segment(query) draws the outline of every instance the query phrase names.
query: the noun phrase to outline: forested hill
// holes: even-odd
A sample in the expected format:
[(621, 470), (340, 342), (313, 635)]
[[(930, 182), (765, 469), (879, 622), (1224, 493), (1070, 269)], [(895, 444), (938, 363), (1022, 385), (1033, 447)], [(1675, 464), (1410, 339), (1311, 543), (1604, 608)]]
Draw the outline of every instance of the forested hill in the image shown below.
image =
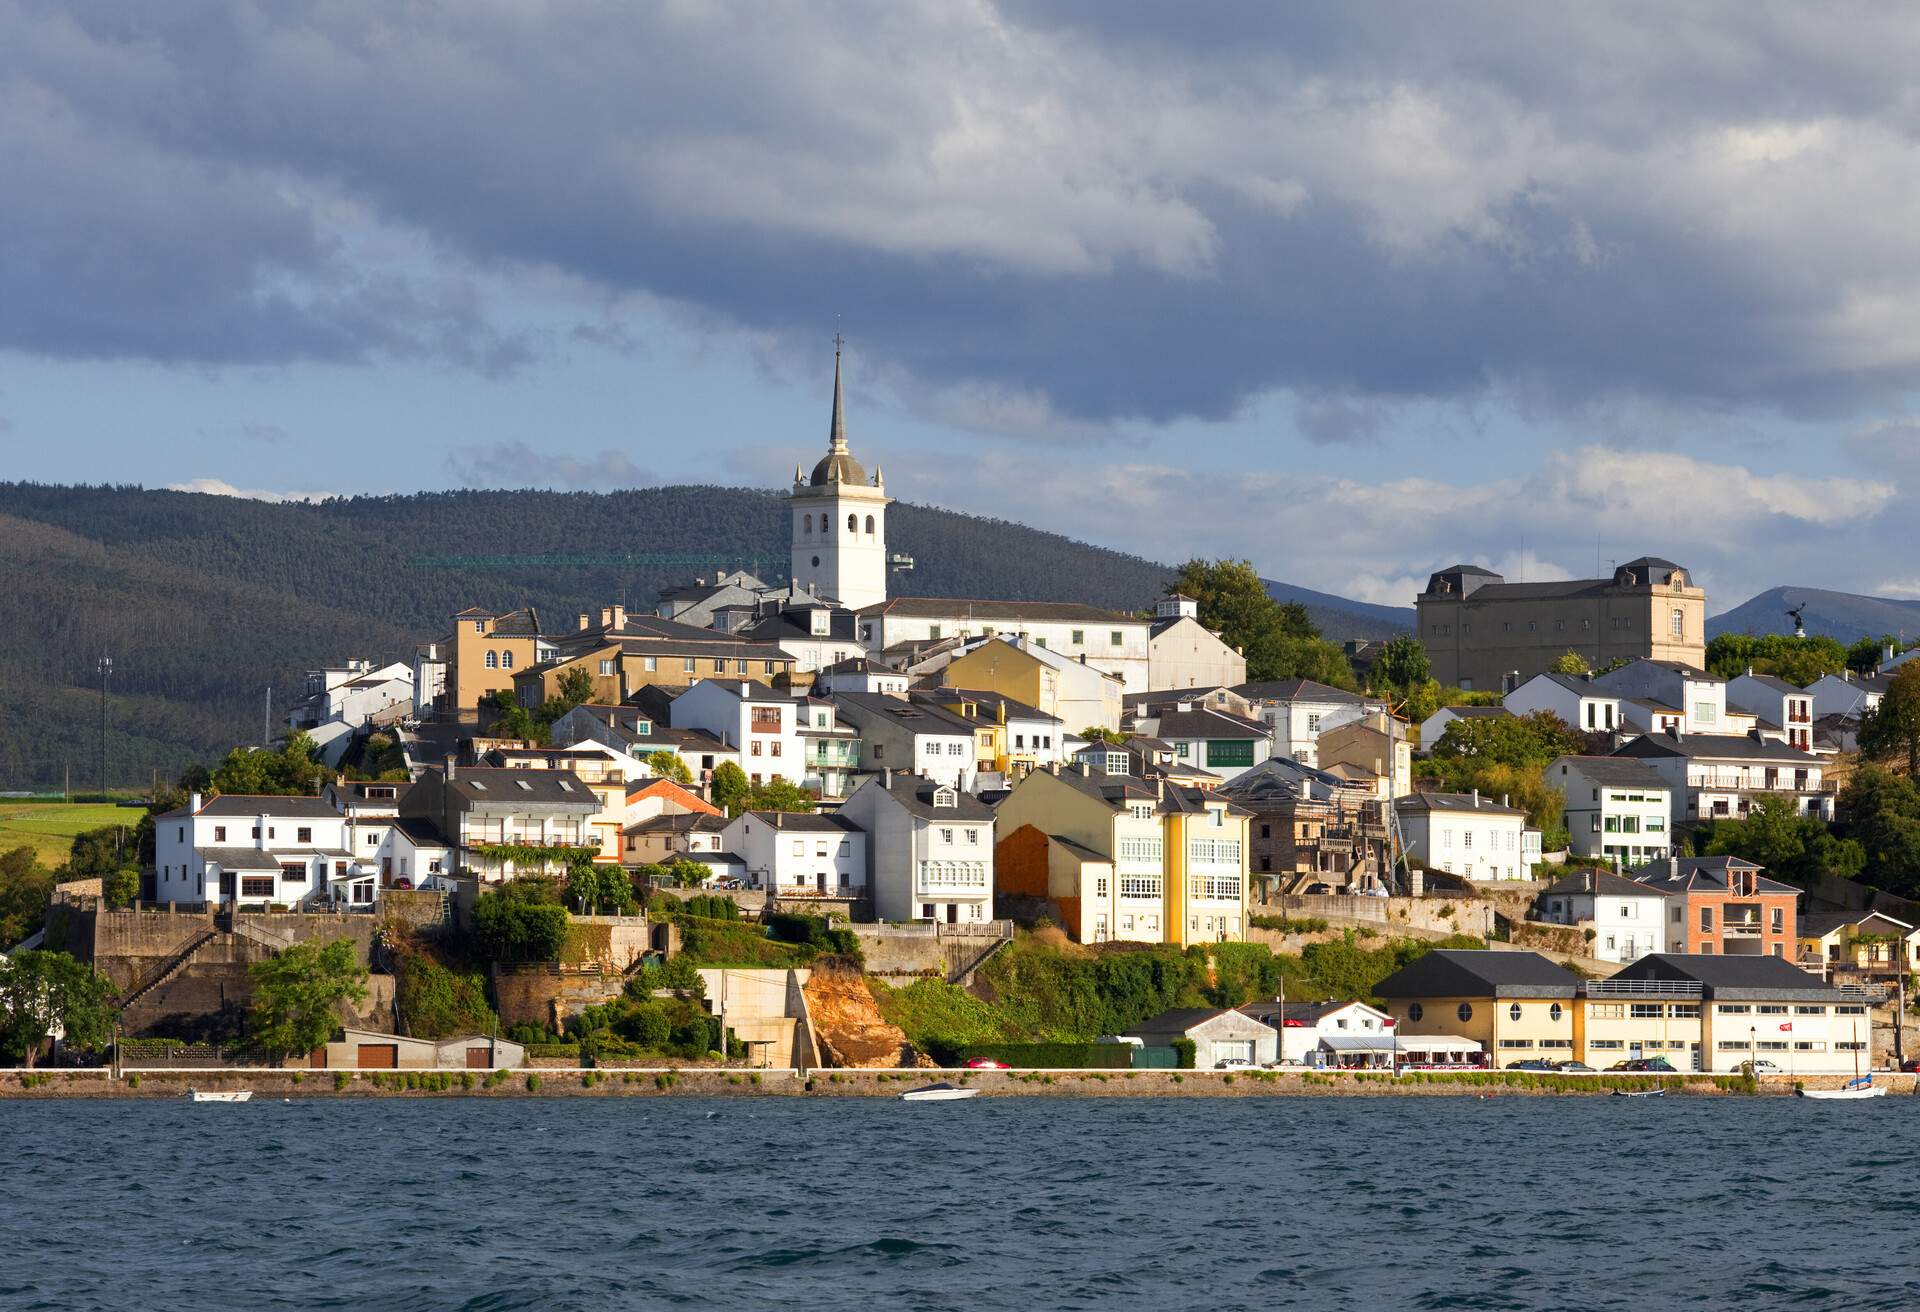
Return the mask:
[[(0, 484), (0, 790), (58, 785), (69, 762), (77, 785), (96, 783), (99, 654), (112, 654), (110, 751), (115, 785), (175, 774), (188, 761), (262, 736), (265, 689), (285, 708), (309, 665), (351, 657), (400, 658), (446, 631), (451, 614), (467, 606), (537, 605), (549, 623), (617, 601), (648, 610), (661, 589), (736, 564), (775, 579), (786, 572), (786, 519), (776, 494), (737, 488), (675, 487), (603, 494), (532, 491), (453, 492), (287, 504), (135, 488)], [(902, 503), (890, 510), (889, 546), (915, 558), (914, 570), (894, 576), (897, 593), (1075, 601), (1134, 610), (1159, 597), (1172, 571), (1159, 564), (1010, 523)], [(1398, 626), (1372, 613), (1328, 607), (1315, 593), (1308, 608), (1327, 637), (1380, 636)]]

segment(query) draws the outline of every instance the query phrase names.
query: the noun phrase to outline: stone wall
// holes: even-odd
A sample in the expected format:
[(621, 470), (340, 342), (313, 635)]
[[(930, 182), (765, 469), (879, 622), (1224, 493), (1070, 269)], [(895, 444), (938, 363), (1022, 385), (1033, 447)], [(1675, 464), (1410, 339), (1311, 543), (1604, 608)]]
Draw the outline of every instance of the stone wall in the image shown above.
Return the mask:
[(850, 927), (859, 940), (867, 971), (872, 974), (890, 977), (946, 976), (947, 957), (936, 927), (931, 924), (897, 925), (857, 924)]
[(1296, 918), (1317, 917), (1340, 921), (1371, 921), (1385, 925), (1451, 934), (1462, 933), (1485, 938), (1493, 932), (1493, 907), (1483, 898), (1472, 896), (1389, 897), (1385, 898), (1332, 895), (1285, 895), (1272, 897), (1249, 908), (1251, 915), (1284, 915)]
[(493, 981), (497, 1010), (503, 1027), (526, 1024), (562, 1033), (565, 1020), (589, 1007), (610, 1001), (619, 996), (625, 984), (622, 976), (542, 968), (514, 969), (495, 969)]

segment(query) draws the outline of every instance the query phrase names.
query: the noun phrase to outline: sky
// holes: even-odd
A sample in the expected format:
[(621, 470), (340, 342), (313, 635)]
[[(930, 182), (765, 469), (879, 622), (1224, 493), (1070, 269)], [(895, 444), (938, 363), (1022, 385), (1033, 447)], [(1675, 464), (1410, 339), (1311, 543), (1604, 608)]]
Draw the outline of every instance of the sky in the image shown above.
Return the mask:
[(1429, 572), (1464, 559), (1528, 580), (1584, 576), (1647, 553), (1691, 566), (1716, 612), (1780, 583), (1920, 597), (1920, 239), (1920, 88), (1909, 72), (1920, 16), (1887, 6), (1148, 3), (529, 0), (101, 3), (0, 0), (0, 479), (147, 484), (280, 497), (504, 486), (600, 490), (688, 482), (776, 488), (825, 446), (835, 334), (845, 334), (850, 441), (896, 497), (1024, 522), (1153, 558), (1248, 557), (1269, 577), (1379, 603), (1407, 605)]

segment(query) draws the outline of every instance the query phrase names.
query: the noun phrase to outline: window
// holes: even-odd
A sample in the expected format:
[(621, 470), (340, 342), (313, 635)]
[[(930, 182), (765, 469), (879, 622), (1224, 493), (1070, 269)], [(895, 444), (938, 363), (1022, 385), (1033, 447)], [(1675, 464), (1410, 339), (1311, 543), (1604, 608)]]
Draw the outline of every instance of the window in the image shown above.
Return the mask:
[(1549, 1010), (1550, 1020), (1557, 1022), (1562, 1018), (1563, 1012), (1563, 1008), (1560, 1003), (1556, 1002), (1550, 1005)]
[(485, 630), (485, 621), (480, 619), (473, 620), (473, 628), (476, 633), (483, 633)]
[(931, 624), (928, 629), (928, 637), (930, 641), (937, 641), (941, 639), (942, 635), (942, 626), (937, 624)]
[(310, 827), (298, 827), (296, 831), (296, 841), (303, 844), (310, 844), (312, 841), (312, 831)]
[(1523, 1012), (1521, 1004), (1517, 1003), (1510, 1004), (1509, 1015), (1511, 1020), (1517, 1022), (1522, 1018)]
[(725, 674), (727, 665), (725, 658), (714, 658), (712, 662), (713, 673), (718, 674)]
[(1772, 931), (1776, 933), (1784, 933), (1784, 909), (1777, 907), (1772, 909), (1771, 916), (1771, 923)]
[(484, 666), (489, 669), (498, 668), (498, 655), (494, 650), (488, 649), (484, 655)]
[(969, 826), (964, 832), (966, 842), (970, 845), (977, 845), (978, 841), (978, 830)]
[(1699, 913), (1699, 927), (1702, 932), (1711, 932), (1713, 928), (1713, 908), (1709, 906), (1701, 906)]
[[(214, 843), (221, 844), (226, 841), (226, 826), (214, 826)], [(182, 829), (180, 835), (181, 840), (184, 841), (184, 829)]]
[(794, 839), (791, 843), (792, 855), (799, 857), (805, 855), (805, 843), (803, 839)]
[(501, 668), (506, 669), (512, 669), (514, 665), (514, 656), (512, 650), (503, 650), (501, 653)]
[(1084, 645), (1084, 630), (1080, 629), (1073, 629), (1070, 633), (1070, 644), (1075, 646)]
[(682, 660), (682, 668), (684, 673), (694, 673), (696, 669), (696, 658), (690, 657), (684, 657)]
[(614, 661), (611, 659), (601, 659), (599, 662), (599, 673), (603, 676), (611, 676), (614, 671)]
[(1464, 1023), (1471, 1021), (1473, 1014), (1473, 1009), (1471, 1004), (1466, 1002), (1461, 1002), (1458, 1007), (1456, 1013), (1458, 1020)]
[(810, 535), (813, 530), (813, 518), (811, 514), (806, 514), (803, 520), (803, 534)]
[(271, 876), (243, 876), (240, 881), (240, 896), (251, 898), (272, 898), (275, 890), (275, 879)]
[(1424, 1008), (1422, 1004), (1416, 1002), (1409, 1004), (1408, 1011), (1408, 1020), (1416, 1022), (1422, 1020), (1424, 1016)]
[(1678, 608), (1671, 610), (1670, 623), (1670, 631), (1672, 636), (1679, 637), (1684, 635), (1684, 611)]
[(876, 530), (875, 520), (873, 516), (869, 515), (865, 521), (865, 532), (870, 536), (874, 534)]
[(954, 840), (954, 830), (951, 828), (941, 828), (940, 833), (942, 843), (952, 844)]
[(1664, 1004), (1658, 1003), (1631, 1003), (1629, 1007), (1629, 1015), (1634, 1019), (1659, 1019), (1664, 1017)]
[(1124, 645), (1124, 635), (1122, 630), (1112, 630), (1110, 636), (1110, 646), (1118, 647)]

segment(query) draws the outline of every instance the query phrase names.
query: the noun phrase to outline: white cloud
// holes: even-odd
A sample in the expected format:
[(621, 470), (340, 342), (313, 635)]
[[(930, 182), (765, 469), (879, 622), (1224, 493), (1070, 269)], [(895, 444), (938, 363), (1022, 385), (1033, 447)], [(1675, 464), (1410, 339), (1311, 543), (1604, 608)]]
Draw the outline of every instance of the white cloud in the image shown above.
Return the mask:
[(262, 489), (242, 489), (224, 480), (208, 477), (200, 477), (166, 485), (166, 490), (241, 498), (272, 503), (317, 502), (341, 495), (340, 493), (325, 491), (278, 491)]

